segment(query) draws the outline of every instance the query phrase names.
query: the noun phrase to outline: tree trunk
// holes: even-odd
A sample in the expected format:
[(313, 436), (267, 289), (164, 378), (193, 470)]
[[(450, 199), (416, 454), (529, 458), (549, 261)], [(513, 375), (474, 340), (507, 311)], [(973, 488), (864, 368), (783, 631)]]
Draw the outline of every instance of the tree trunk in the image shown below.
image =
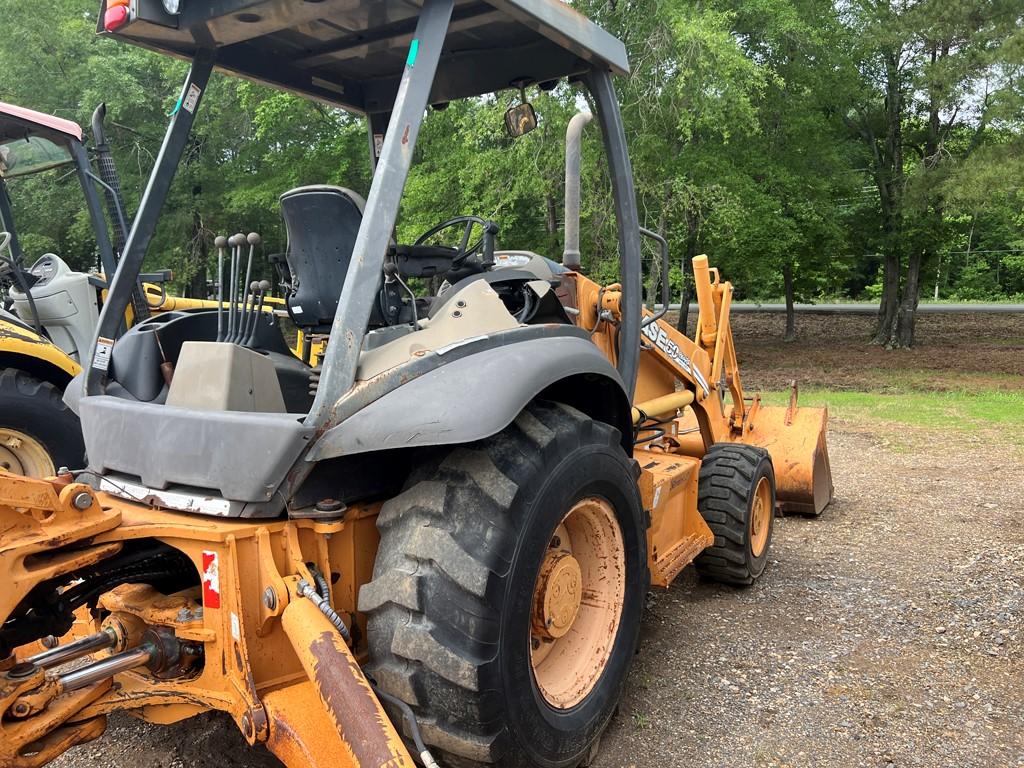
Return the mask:
[(903, 297), (899, 307), (898, 314), (892, 346), (907, 348), (912, 347), (914, 342), (916, 311), (919, 302), (920, 272), (923, 253), (919, 250), (915, 250), (908, 261), (906, 278), (904, 284)]
[(785, 292), (786, 314), (786, 325), (784, 337), (784, 342), (791, 342), (796, 340), (795, 321), (794, 290), (793, 285), (793, 264), (788, 261), (783, 264), (783, 272)]
[(894, 242), (890, 251), (886, 253), (883, 268), (883, 289), (873, 343), (881, 345), (890, 345), (894, 338), (895, 326), (899, 308), (900, 258)]
[(903, 204), (903, 163), (902, 112), (904, 103), (899, 65), (899, 51), (890, 51), (885, 56), (886, 82), (886, 135), (882, 152), (874, 145), (876, 182), (879, 190), (885, 240), (885, 259), (883, 265), (883, 291), (873, 343), (890, 346), (896, 342), (896, 325), (899, 313)]
[[(908, 261), (893, 346), (908, 348), (913, 346), (915, 338), (916, 310), (919, 304), (920, 290), (920, 275), (922, 264), (931, 258), (935, 251), (935, 243), (941, 232), (943, 211), (940, 198), (928, 177), (940, 163), (941, 107), (937, 93), (933, 89), (929, 94), (929, 110), (924, 155), (921, 171), (925, 176), (930, 199), (923, 216), (932, 222), (929, 233), (925, 235), (923, 245), (914, 249)], [(947, 57), (949, 50), (949, 43), (944, 41), (932, 43), (930, 57), (932, 66), (936, 66), (938, 59)]]
[[(186, 290), (189, 297), (193, 298), (204, 299), (208, 298), (207, 271), (208, 245), (206, 239), (202, 217), (198, 208), (193, 208), (192, 223), (191, 251), (190, 260), (193, 266), (192, 275)], [(198, 199), (198, 192), (193, 190), (193, 200)]]
[[(655, 307), (661, 300), (661, 292), (662, 282), (670, 279), (669, 274), (662, 274), (662, 265), (660, 245), (656, 245), (654, 256), (652, 257), (647, 292), (647, 299), (648, 305), (652, 312), (655, 311)], [(657, 233), (665, 238), (667, 222), (667, 208), (671, 198), (670, 191), (658, 219)]]

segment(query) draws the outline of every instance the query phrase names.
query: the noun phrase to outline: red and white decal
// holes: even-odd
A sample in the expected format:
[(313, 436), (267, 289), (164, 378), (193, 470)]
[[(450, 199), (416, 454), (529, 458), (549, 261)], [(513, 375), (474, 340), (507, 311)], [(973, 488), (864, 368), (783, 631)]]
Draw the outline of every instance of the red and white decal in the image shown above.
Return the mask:
[(218, 553), (211, 551), (202, 551), (202, 569), (203, 604), (205, 608), (220, 609), (219, 561)]

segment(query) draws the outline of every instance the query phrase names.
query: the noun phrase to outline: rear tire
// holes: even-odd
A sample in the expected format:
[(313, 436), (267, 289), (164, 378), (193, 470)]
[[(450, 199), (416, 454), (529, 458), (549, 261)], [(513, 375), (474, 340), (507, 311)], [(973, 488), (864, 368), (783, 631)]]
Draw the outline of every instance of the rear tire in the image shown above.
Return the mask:
[(62, 467), (77, 469), (85, 465), (85, 449), (78, 417), (63, 403), (61, 391), (51, 384), (37, 379), (18, 369), (5, 369), (0, 374), (0, 468), (19, 474), (39, 477), (54, 473)]
[[(562, 404), (533, 403), (502, 433), (470, 445), (453, 448), (432, 465), (420, 467), (403, 493), (385, 503), (377, 520), (381, 538), (372, 580), (360, 591), (359, 606), (368, 616), (369, 674), (383, 690), (413, 707), (425, 741), (449, 764), (563, 767), (579, 765), (612, 716), (636, 648), (647, 584), (646, 526), (633, 463), (623, 452), (618, 431)], [(582, 670), (589, 683), (559, 687), (535, 659), (539, 643), (536, 626), (538, 611), (565, 627), (565, 621), (578, 630), (543, 642), (554, 645), (571, 636), (581, 640), (600, 665)], [(576, 527), (577, 513), (592, 521), (591, 538), (605, 539), (621, 566), (616, 577), (602, 565), (602, 576), (620, 585), (619, 598), (603, 601)], [(547, 586), (555, 582), (573, 589), (582, 582), (576, 614), (562, 602), (548, 615), (537, 593), (560, 601), (565, 593)], [(618, 622), (601, 633), (581, 630), (587, 611), (606, 610), (606, 602)], [(569, 547), (558, 536), (570, 537), (575, 548), (568, 561), (558, 547)], [(582, 570), (565, 566), (574, 556)], [(537, 680), (541, 676), (550, 683), (543, 691)], [(573, 656), (551, 653), (554, 661)]]
[(763, 448), (743, 444), (719, 443), (711, 446), (701, 464), (698, 489), (698, 510), (715, 535), (715, 542), (696, 558), (695, 565), (699, 573), (707, 579), (735, 585), (750, 585), (761, 575), (766, 567), (773, 529), (775, 502), (775, 485), (773, 468), (768, 452)]

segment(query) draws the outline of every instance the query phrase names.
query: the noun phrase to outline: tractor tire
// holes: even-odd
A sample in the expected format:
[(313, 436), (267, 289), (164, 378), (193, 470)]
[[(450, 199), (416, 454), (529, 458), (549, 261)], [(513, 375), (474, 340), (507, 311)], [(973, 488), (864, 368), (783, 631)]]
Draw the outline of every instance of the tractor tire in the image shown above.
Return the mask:
[(637, 485), (635, 463), (623, 452), (618, 431), (562, 404), (534, 402), (504, 431), (490, 438), (450, 449), (415, 470), (404, 492), (384, 503), (377, 522), (381, 537), (372, 580), (361, 589), (358, 607), (368, 615), (369, 675), (381, 689), (412, 706), (425, 741), (447, 765), (540, 766), (558, 768), (578, 765), (588, 754), (615, 711), (636, 648), (647, 586), (646, 519)]
[(763, 572), (767, 563), (773, 528), (775, 503), (775, 479), (770, 457), (766, 449), (743, 444), (719, 443), (711, 446), (702, 461), (698, 487), (698, 510), (715, 535), (715, 542), (695, 559), (695, 565), (700, 575), (710, 580), (736, 585), (751, 585)]
[(0, 372), (0, 467), (15, 474), (42, 477), (54, 474), (59, 467), (82, 468), (85, 462), (85, 449), (78, 417), (63, 403), (61, 391), (52, 384), (37, 379), (18, 369), (5, 369)]

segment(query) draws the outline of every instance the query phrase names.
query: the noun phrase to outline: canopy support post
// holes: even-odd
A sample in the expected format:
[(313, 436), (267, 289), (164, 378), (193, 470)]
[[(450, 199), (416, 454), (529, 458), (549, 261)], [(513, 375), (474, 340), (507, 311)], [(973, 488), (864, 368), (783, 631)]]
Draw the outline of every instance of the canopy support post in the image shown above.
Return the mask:
[(593, 69), (583, 78), (596, 103), (598, 121), (601, 126), (612, 185), (619, 244), (622, 324), (618, 336), (618, 351), (617, 368), (622, 378), (627, 395), (632, 399), (636, 383), (640, 349), (641, 301), (641, 276), (642, 270), (639, 220), (632, 169), (628, 153), (623, 122), (610, 71)]
[(454, 0), (425, 0), (409, 51), (380, 155), (375, 170), (365, 210), (331, 330), (316, 396), (306, 423), (317, 427), (332, 426), (334, 405), (354, 384), (359, 354), (372, 307), (377, 298), (374, 288), (380, 279), (389, 240), (394, 228), (416, 141), (426, 108), (454, 5)]
[[(111, 340), (115, 338), (134, 289), (164, 204), (190, 134), (194, 118), (214, 65), (215, 51), (204, 49), (196, 54), (184, 84), (130, 231), (98, 322), (97, 331), (89, 358), (81, 360), (86, 367), (85, 396), (101, 395), (106, 382)], [(101, 339), (105, 350), (97, 350)]]

